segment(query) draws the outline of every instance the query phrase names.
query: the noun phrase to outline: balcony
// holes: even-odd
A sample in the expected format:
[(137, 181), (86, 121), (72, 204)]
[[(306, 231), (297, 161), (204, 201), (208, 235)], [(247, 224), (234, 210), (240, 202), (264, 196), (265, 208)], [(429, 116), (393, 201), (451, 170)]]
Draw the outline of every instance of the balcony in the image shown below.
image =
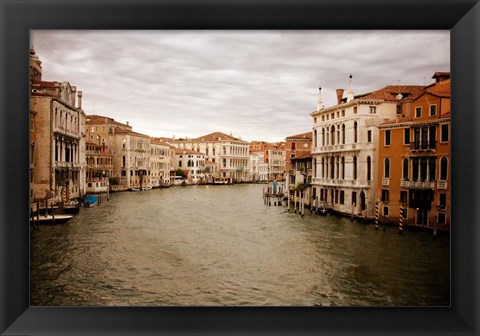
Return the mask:
[(447, 188), (447, 181), (445, 180), (438, 180), (437, 183), (437, 189), (442, 190), (446, 190)]
[[(402, 181), (401, 185), (402, 187), (422, 189), (435, 189), (435, 181)], [(402, 182), (406, 182), (404, 183), (402, 183)]]
[(55, 168), (80, 168), (80, 163), (69, 162), (57, 161), (55, 163)]
[(410, 144), (410, 147), (411, 151), (425, 151), (434, 150), (436, 147), (436, 141), (434, 140), (430, 140), (432, 141), (414, 141), (414, 142)]

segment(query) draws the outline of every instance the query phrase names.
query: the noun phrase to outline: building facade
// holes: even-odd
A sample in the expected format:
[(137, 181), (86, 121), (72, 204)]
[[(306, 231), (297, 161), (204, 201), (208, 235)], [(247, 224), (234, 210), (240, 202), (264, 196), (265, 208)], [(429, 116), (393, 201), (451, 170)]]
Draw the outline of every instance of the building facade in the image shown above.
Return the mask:
[(248, 177), (248, 169), (249, 151), (248, 142), (239, 139), (221, 132), (215, 132), (192, 139), (172, 139), (172, 145), (176, 147), (179, 151), (189, 149), (205, 155), (205, 160), (216, 164), (218, 168), (217, 175), (213, 178), (229, 178), (238, 182), (243, 181), (247, 181)]
[(300, 134), (286, 137), (286, 142), (285, 149), (286, 153), (285, 162), (285, 168), (288, 173), (292, 169), (291, 164), (291, 160), (299, 155), (304, 157), (305, 153), (311, 154), (312, 136), (312, 132), (308, 132)]
[(86, 176), (86, 193), (91, 194), (108, 192), (109, 188), (110, 179), (113, 178), (113, 155), (111, 150), (104, 144), (100, 144), (92, 142), (86, 142), (86, 161), (87, 165)]
[(170, 145), (160, 140), (155, 138), (150, 138), (150, 155), (151, 177), (151, 183), (154, 188), (170, 185), (170, 173), (172, 166), (171, 160)]
[(385, 220), (398, 223), (400, 215), (400, 207), (405, 208), (403, 215), (405, 224), (450, 230), (450, 74), (446, 72), (436, 72), (433, 77), (437, 81), (426, 88), (423, 94), (403, 108), (402, 115), (393, 122), (383, 124), (379, 126), (379, 160), (380, 172), (378, 179), (377, 199), (380, 205), (380, 212)]
[(142, 189), (152, 187), (151, 182), (150, 151), (150, 136), (129, 130), (123, 129), (117, 127), (114, 132), (114, 143), (113, 147), (114, 157), (114, 177), (118, 178), (120, 185), (124, 186), (129, 189)]
[(354, 96), (352, 88), (352, 80), (350, 77), (350, 85), (346, 98), (343, 98), (343, 89), (337, 89), (337, 105), (324, 109), (320, 89), (317, 104), (317, 110), (310, 114), (313, 120), (313, 142), (312, 146), (313, 170), (312, 196), (315, 200), (323, 202), (336, 212), (373, 217), (377, 193), (378, 159), (378, 154), (377, 150), (379, 142), (378, 126), (388, 120), (394, 120), (399, 112), (401, 105), (419, 96), (423, 90), (424, 86), (388, 86), (370, 93)]
[(205, 174), (205, 154), (189, 149), (178, 149), (175, 154), (177, 165), (176, 163), (176, 168), (181, 170), (185, 172), (187, 180), (189, 184), (202, 184), (206, 183)]
[(32, 164), (30, 172), (31, 185), (30, 200), (34, 202), (55, 197), (59, 202), (65, 194), (70, 199), (81, 198), (85, 193), (85, 176), (86, 172), (85, 151), (85, 114), (82, 109), (82, 92), (77, 90), (75, 86), (71, 86), (69, 82), (43, 81), (41, 62), (33, 49), (30, 52), (30, 111), (31, 130), (33, 125), (35, 139), (30, 143), (31, 159)]
[(254, 182), (264, 182), (268, 181), (268, 165), (269, 164), (265, 163), (264, 152), (256, 150), (258, 151), (250, 151), (249, 168), (249, 181)]

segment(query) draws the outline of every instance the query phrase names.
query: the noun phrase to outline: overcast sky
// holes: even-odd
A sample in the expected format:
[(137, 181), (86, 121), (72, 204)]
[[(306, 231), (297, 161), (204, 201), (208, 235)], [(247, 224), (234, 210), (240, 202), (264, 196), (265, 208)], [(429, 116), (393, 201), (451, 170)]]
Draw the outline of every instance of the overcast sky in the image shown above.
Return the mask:
[(216, 131), (232, 134), (245, 140), (283, 141), (288, 136), (311, 131), (312, 121), (309, 114), (316, 109), (318, 87), (321, 86), (324, 103), (327, 107), (336, 104), (335, 88), (348, 89), (349, 75), (353, 74), (353, 89), (355, 94), (370, 92), (387, 85), (431, 84), (434, 71), (450, 71), (450, 54), (449, 31), (58, 31), (32, 31), (31, 42), (42, 62), (44, 81), (67, 81), (83, 92), (83, 108), (86, 114), (97, 114), (111, 117), (120, 122), (129, 121), (135, 131), (152, 136), (196, 137)]

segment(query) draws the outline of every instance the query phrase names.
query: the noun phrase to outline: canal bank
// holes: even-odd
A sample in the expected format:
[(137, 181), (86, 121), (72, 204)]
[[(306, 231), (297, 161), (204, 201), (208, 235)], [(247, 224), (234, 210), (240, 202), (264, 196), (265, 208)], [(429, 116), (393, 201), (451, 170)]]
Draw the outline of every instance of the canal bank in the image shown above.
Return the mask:
[(118, 306), (140, 305), (145, 306), (221, 306), (225, 305), (242, 306), (407, 306), (450, 305), (450, 240), (442, 237), (435, 241), (424, 233), (399, 235), (393, 227), (383, 232), (342, 217), (309, 215), (306, 211), (304, 218), (287, 211), (286, 207), (269, 207), (261, 202), (260, 194), (264, 185), (243, 184), (226, 186), (193, 186), (186, 188), (156, 189), (144, 192), (110, 194), (110, 200), (97, 207), (80, 209), (80, 213), (65, 225), (43, 226), (31, 234), (31, 305)]

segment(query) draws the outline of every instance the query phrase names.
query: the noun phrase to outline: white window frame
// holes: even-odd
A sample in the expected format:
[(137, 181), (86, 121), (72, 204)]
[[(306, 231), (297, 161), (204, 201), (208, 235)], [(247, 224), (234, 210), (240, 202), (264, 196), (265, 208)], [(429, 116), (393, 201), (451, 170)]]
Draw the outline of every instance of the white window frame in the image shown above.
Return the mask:
[[(421, 106), (419, 107), (415, 107), (415, 118), (421, 118), (422, 116), (422, 108)], [(420, 113), (420, 115), (418, 115), (418, 110)]]

